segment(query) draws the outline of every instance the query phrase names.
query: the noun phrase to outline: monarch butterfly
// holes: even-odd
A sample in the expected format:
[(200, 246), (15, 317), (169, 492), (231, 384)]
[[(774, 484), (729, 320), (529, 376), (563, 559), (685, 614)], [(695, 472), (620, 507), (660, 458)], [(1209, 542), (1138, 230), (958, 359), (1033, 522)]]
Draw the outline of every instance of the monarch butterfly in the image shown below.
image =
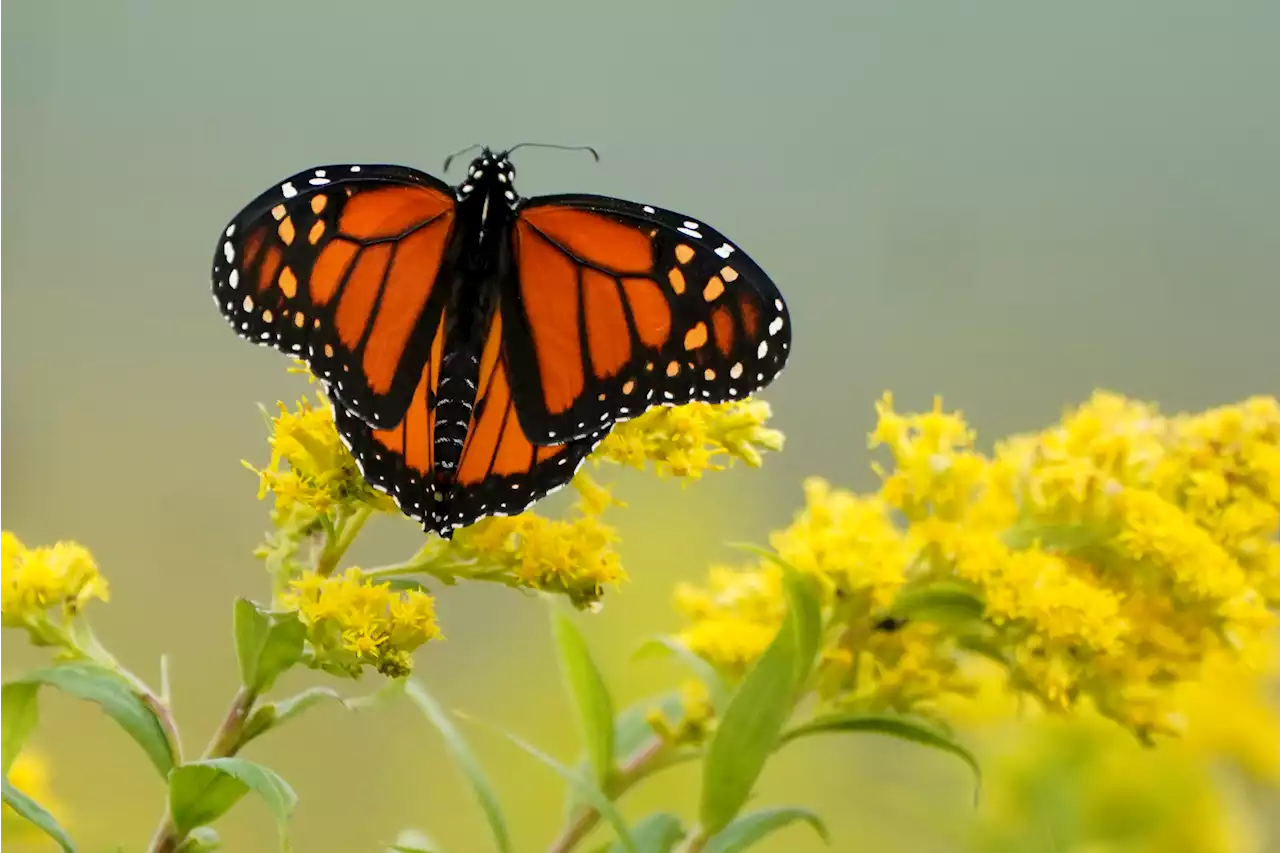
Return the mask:
[(262, 193), (232, 220), (218, 240), (211, 272), (214, 302), (240, 336), (306, 360), (333, 400), (337, 427), (368, 482), (392, 495), (402, 510), (442, 537), (487, 515), (514, 514), (566, 483), (613, 424), (656, 406), (744, 398), (773, 380), (786, 364), (791, 337), (788, 310), (772, 280), (742, 250), (703, 222), (660, 208), (602, 196), (575, 194), (522, 198), (516, 193), (510, 153), (485, 147), (456, 188), (420, 171), (395, 165), (332, 165), (302, 171)]

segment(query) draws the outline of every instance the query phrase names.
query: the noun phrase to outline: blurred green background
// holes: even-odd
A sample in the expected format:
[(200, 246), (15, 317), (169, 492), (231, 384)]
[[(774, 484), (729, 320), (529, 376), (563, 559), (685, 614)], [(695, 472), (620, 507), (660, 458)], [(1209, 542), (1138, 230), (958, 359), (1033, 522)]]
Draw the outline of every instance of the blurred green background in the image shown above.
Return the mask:
[[(254, 403), (288, 399), (300, 388), (281, 357), (236, 340), (209, 300), (208, 267), (220, 228), (248, 199), (296, 169), (333, 162), (399, 162), (436, 172), (445, 154), (476, 141), (502, 147), (523, 140), (596, 145), (604, 162), (553, 151), (520, 153), (522, 193), (596, 192), (659, 204), (703, 218), (738, 241), (774, 276), (790, 302), (796, 337), (789, 369), (767, 393), (790, 444), (761, 471), (735, 470), (687, 488), (643, 476), (620, 477), (622, 553), (633, 580), (584, 623), (621, 695), (631, 700), (674, 676), (663, 664), (628, 662), (641, 637), (676, 626), (667, 604), (672, 584), (731, 556), (723, 541), (757, 539), (789, 519), (810, 472), (858, 489), (872, 486), (864, 440), (879, 392), (893, 388), (903, 408), (927, 406), (934, 392), (963, 409), (986, 439), (1044, 424), (1100, 386), (1182, 410), (1280, 391), (1280, 49), (1280, 3), (1258, 2), (982, 2), (307, 3), (15, 0), (3, 6), (3, 480), (4, 526), (32, 545), (72, 537), (92, 548), (112, 584), (113, 601), (92, 613), (104, 641), (145, 677), (155, 678), (159, 651), (172, 654), (176, 706), (190, 748), (204, 742), (236, 684), (229, 632), (232, 597), (265, 594), (265, 575), (250, 555), (268, 513), (240, 459), (265, 460), (265, 432)], [(406, 706), (373, 718), (324, 708), (251, 749), (298, 788), (297, 850), (376, 850), (405, 825), (421, 826), (454, 851), (483, 849), (483, 823), (434, 736)], [(794, 750), (769, 769), (760, 799), (809, 803), (829, 818), (839, 849), (956, 850), (972, 795), (962, 767), (896, 743), (848, 742)], [(565, 758), (573, 755), (573, 722), (560, 696), (543, 607), (508, 590), (450, 588), (438, 602), (447, 641), (420, 652), (417, 665), (446, 704), (510, 727)], [(49, 695), (38, 737), (73, 833), (94, 851), (115, 842), (140, 850), (161, 808), (162, 784), (134, 746), (94, 710)], [(471, 731), (510, 809), (516, 836), (539, 850), (560, 822), (560, 783), (509, 745), (477, 728)], [(248, 803), (226, 823), (229, 850), (267, 851), (276, 844), (266, 811)], [(421, 537), (408, 523), (381, 522), (355, 555), (370, 564), (404, 557)], [(13, 635), (3, 650), (6, 672), (39, 660)], [(628, 802), (631, 812), (669, 799), (652, 786)], [(818, 849), (798, 830), (772, 849)], [(692, 773), (669, 781), (692, 801)]]

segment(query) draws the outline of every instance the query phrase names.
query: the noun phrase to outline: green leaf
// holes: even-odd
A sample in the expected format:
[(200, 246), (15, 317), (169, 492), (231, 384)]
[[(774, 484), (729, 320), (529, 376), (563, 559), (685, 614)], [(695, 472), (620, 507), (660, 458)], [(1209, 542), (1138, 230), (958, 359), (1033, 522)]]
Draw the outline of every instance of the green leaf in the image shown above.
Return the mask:
[(830, 839), (826, 827), (817, 815), (806, 809), (795, 807), (783, 807), (759, 811), (737, 819), (708, 840), (702, 853), (740, 853), (774, 832), (796, 822), (807, 822), (826, 844), (830, 844)]
[(970, 589), (962, 585), (951, 583), (936, 583), (915, 589), (905, 590), (896, 597), (890, 609), (892, 616), (903, 619), (916, 619), (935, 622), (967, 622), (981, 620), (985, 613), (985, 602)]
[(175, 757), (165, 730), (154, 712), (125, 679), (113, 671), (94, 663), (77, 662), (57, 665), (26, 673), (12, 683), (52, 686), (68, 694), (97, 704), (139, 744), (162, 775), (167, 775), (174, 765)]
[(306, 629), (295, 613), (273, 613), (246, 599), (240, 598), (235, 601), (233, 621), (236, 649), (242, 683), (255, 694), (268, 691), (281, 673), (299, 662), (302, 658)]
[(298, 800), (292, 788), (277, 774), (264, 766), (243, 758), (217, 758), (186, 763), (174, 769), (169, 778), (169, 809), (176, 831), (184, 834), (212, 822), (223, 815), (250, 791), (258, 794), (276, 820), (282, 850), (288, 850), (287, 824)]
[(1020, 522), (1007, 530), (1002, 538), (1009, 548), (1017, 550), (1027, 549), (1038, 543), (1046, 550), (1062, 552), (1075, 552), (1104, 542), (1114, 535), (1114, 531), (1105, 525), (1097, 524), (1049, 523)]
[(315, 705), (327, 701), (335, 701), (349, 708), (348, 702), (336, 691), (329, 687), (317, 686), (302, 691), (291, 697), (257, 707), (246, 723), (241, 738), (241, 745), (245, 744), (268, 731), (281, 725)]
[(787, 598), (790, 617), (794, 620), (794, 629), (797, 633), (797, 658), (798, 666), (796, 676), (797, 687), (803, 687), (815, 665), (822, 642), (823, 626), (821, 603), (814, 582), (793, 565), (774, 552), (754, 546), (743, 547), (774, 563), (782, 570), (784, 589)]
[(782, 562), (789, 607), (777, 635), (745, 677), (724, 712), (706, 754), (703, 765), (700, 822), (707, 833), (716, 833), (732, 821), (745, 804), (792, 711), (798, 685), (806, 678), (811, 670), (817, 647), (815, 620), (820, 612), (813, 586)]
[(612, 801), (594, 782), (587, 774), (575, 771), (512, 733), (498, 729), (511, 741), (552, 769), (569, 784), (578, 798), (595, 809), (613, 829), (620, 844), (627, 853), (639, 853), (636, 844), (625, 821), (615, 807)]
[[(633, 828), (632, 835), (638, 853), (670, 853), (687, 833), (679, 818), (668, 813), (657, 813), (647, 817)], [(615, 841), (608, 849), (609, 853), (622, 853), (626, 850), (621, 841)]]
[(673, 656), (685, 664), (706, 687), (713, 707), (718, 711), (723, 710), (730, 694), (729, 688), (717, 670), (706, 660), (673, 638), (664, 636), (649, 638), (639, 646), (633, 654), (633, 660), (640, 660), (662, 656)]
[(500, 853), (511, 853), (512, 849), (509, 832), (501, 806), (494, 792), (470, 747), (446, 712), (419, 681), (409, 678), (405, 686), (407, 697), (419, 707), (443, 737), (446, 746), (455, 764), (471, 785), (484, 812), (494, 838), (496, 847)]
[(563, 680), (574, 704), (586, 752), (598, 785), (606, 786), (614, 768), (614, 726), (612, 701), (604, 681), (589, 652), (585, 640), (569, 616), (554, 605), (551, 610), (553, 632), (558, 650)]
[(4, 684), (0, 691), (0, 725), (2, 761), (2, 773), (6, 775), (38, 720), (38, 702), (39, 684), (18, 681)]
[(973, 773), (975, 781), (975, 802), (981, 794), (981, 769), (976, 757), (968, 750), (945, 733), (923, 722), (899, 716), (878, 714), (843, 713), (822, 716), (784, 732), (779, 747), (799, 738), (826, 733), (868, 733), (888, 735), (910, 742), (930, 747), (952, 755), (963, 761)]
[(40, 829), (57, 843), (65, 853), (76, 853), (76, 847), (64, 830), (51, 814), (30, 797), (12, 785), (8, 779), (4, 777), (2, 788), (2, 802), (9, 806), (18, 814)]

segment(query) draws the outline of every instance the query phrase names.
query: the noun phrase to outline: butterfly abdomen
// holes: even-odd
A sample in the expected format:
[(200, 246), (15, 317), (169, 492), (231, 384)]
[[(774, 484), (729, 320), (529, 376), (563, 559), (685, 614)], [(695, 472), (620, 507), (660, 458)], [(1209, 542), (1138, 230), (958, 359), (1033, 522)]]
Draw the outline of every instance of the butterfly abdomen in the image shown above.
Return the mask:
[(479, 359), (464, 347), (455, 347), (446, 352), (441, 364), (435, 409), (435, 463), (439, 477), (448, 480), (454, 479), (465, 441), (475, 404), (479, 374)]

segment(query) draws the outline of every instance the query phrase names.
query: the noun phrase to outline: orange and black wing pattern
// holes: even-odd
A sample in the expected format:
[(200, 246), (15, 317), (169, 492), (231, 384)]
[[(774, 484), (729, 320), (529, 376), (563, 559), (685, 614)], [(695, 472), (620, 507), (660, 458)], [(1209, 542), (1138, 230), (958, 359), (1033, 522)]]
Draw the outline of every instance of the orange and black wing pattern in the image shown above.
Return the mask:
[(696, 400), (718, 402), (745, 397), (772, 381), (786, 364), (791, 338), (789, 313), (776, 286), (753, 260), (715, 229), (681, 214), (616, 199), (585, 194), (533, 198), (518, 211), (512, 234), (512, 266), (501, 295), (512, 394), (527, 436), (535, 442), (563, 441), (584, 436), (657, 405), (674, 405)]
[[(475, 382), (475, 404), (461, 406), (441, 390), (449, 375), (442, 367), (448, 319), (443, 317), (403, 421), (388, 429), (376, 429), (337, 406), (335, 410), (338, 428), (369, 483), (391, 495), (404, 512), (421, 522), (425, 529), (449, 537), (453, 530), (489, 515), (513, 515), (570, 481), (588, 454), (607, 432), (607, 427), (563, 444), (533, 444), (522, 429), (512, 396), (509, 366), (502, 350), (502, 316), (495, 312), (490, 319), (478, 364), (465, 380)], [(452, 418), (465, 412), (465, 431), (455, 428), (462, 424)]]
[(213, 264), (213, 297), (225, 318), (241, 336), (306, 360), (340, 405), (377, 427), (399, 424), (420, 380), (447, 296), (447, 288), (438, 284), (455, 219), (454, 193), (448, 185), (424, 173), (398, 166), (338, 165), (311, 169), (293, 176), (260, 195), (229, 224), (218, 241)]

